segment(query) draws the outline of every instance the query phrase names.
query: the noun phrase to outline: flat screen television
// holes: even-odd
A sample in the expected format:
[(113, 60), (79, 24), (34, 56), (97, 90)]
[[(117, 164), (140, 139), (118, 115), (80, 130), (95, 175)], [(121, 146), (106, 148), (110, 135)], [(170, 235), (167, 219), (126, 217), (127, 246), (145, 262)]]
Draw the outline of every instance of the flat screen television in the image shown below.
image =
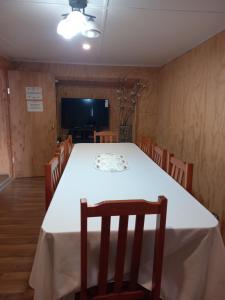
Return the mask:
[(92, 126), (98, 129), (104, 128), (108, 128), (109, 124), (109, 101), (106, 99), (98, 99), (76, 98), (61, 98), (61, 124), (62, 128), (66, 129), (81, 128), (89, 126)]

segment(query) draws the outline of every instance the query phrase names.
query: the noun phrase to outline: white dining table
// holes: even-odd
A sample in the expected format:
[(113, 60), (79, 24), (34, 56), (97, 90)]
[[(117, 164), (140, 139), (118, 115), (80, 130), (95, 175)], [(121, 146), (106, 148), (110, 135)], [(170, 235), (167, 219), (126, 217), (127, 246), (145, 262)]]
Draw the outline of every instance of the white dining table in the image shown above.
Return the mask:
[[(36, 253), (30, 278), (30, 284), (34, 289), (34, 300), (72, 299), (74, 292), (79, 291), (80, 285), (80, 199), (85, 197), (90, 205), (106, 200), (144, 199), (151, 201), (157, 201), (159, 195), (165, 196), (168, 200), (162, 285), (161, 294), (164, 300), (225, 300), (225, 250), (216, 218), (189, 193), (155, 163), (133, 143), (97, 144), (75, 144), (41, 227)], [(145, 230), (139, 278), (139, 282), (147, 288), (151, 288), (152, 240), (154, 232), (155, 217), (147, 217), (145, 224)], [(100, 223), (100, 218), (93, 218), (88, 224), (89, 235), (88, 240), (88, 286), (97, 284), (98, 257), (99, 253)], [(127, 169), (120, 172), (114, 172), (102, 171), (96, 168), (95, 163), (96, 156), (103, 153), (110, 153), (123, 155), (127, 162)], [(113, 278), (113, 265), (115, 254), (117, 236), (115, 231), (118, 227), (118, 219), (114, 216), (111, 226), (111, 238), (109, 272), (108, 276), (109, 280)], [(131, 237), (134, 226), (134, 219), (130, 216), (127, 252), (127, 260), (125, 264), (125, 277), (129, 270), (129, 258), (132, 239)]]

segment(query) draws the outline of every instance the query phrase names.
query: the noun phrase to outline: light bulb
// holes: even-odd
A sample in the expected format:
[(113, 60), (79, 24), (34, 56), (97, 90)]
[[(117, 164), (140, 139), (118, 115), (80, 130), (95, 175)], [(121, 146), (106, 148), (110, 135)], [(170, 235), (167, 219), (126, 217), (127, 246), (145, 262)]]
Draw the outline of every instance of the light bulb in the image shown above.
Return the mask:
[(93, 20), (90, 20), (86, 22), (86, 25), (83, 31), (82, 30), (82, 35), (86, 36), (84, 37), (93, 38), (98, 38), (100, 36), (101, 32), (97, 27)]
[(72, 39), (70, 38), (74, 37), (74, 33), (73, 30), (70, 25), (66, 19), (62, 20), (61, 20), (58, 25), (57, 29), (57, 33), (62, 36), (66, 39)]
[(57, 33), (67, 39), (70, 39), (77, 35), (79, 32), (83, 31), (86, 25), (86, 19), (84, 15), (81, 12), (77, 11), (72, 11), (67, 17), (67, 18), (60, 21), (57, 28)]
[(90, 50), (91, 48), (90, 44), (86, 43), (85, 42), (82, 46), (84, 50)]

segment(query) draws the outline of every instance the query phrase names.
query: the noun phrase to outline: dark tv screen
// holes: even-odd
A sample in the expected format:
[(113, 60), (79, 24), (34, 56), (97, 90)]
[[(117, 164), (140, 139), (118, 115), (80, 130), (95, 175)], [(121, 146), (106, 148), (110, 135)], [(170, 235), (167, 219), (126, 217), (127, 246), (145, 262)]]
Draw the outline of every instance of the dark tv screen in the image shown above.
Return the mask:
[(92, 126), (96, 128), (108, 128), (109, 122), (109, 101), (106, 99), (97, 99), (75, 98), (61, 98), (61, 124), (62, 128), (66, 129), (70, 129), (80, 127)]

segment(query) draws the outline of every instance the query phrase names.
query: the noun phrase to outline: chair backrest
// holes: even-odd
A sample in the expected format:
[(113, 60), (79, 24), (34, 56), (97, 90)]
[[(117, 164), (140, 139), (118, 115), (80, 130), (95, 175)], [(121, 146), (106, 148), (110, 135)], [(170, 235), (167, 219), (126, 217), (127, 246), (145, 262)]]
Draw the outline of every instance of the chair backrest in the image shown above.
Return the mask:
[(151, 139), (147, 137), (141, 136), (138, 140), (138, 145), (140, 149), (144, 152), (150, 157), (152, 156), (152, 141)]
[(55, 155), (45, 166), (45, 189), (46, 193), (45, 197), (46, 201), (46, 212), (48, 208), (54, 193), (57, 187), (58, 183), (60, 179), (60, 171), (59, 158), (56, 156)]
[(68, 160), (73, 148), (72, 136), (70, 135), (69, 134), (67, 138), (64, 142), (66, 149), (66, 161)]
[[(137, 286), (143, 236), (145, 215), (150, 214), (157, 215), (154, 248), (153, 270), (152, 283), (152, 299), (149, 294), (149, 299), (156, 300), (160, 300), (160, 295), (162, 268), (163, 255), (165, 232), (167, 201), (166, 197), (160, 196), (157, 202), (150, 202), (143, 200), (104, 201), (94, 206), (88, 206), (86, 199), (81, 199), (81, 294), (81, 300), (87, 299), (87, 242), (87, 226), (88, 218), (93, 217), (102, 217), (101, 230), (101, 237), (99, 261), (97, 296), (101, 296), (103, 300), (118, 299), (140, 299), (144, 292), (140, 290)], [(119, 224), (117, 248), (115, 267), (115, 273), (113, 287), (111, 292), (107, 294), (107, 282), (110, 236), (110, 226), (111, 216), (120, 216)], [(131, 258), (130, 275), (130, 279), (127, 283), (127, 287), (124, 291), (123, 282), (124, 269), (128, 227), (128, 221), (129, 215), (136, 215), (136, 220)]]
[(184, 162), (175, 157), (171, 153), (167, 152), (167, 173), (170, 175), (189, 192), (191, 193), (192, 191), (192, 186), (193, 168), (193, 164)]
[(94, 131), (94, 143), (98, 142), (97, 141), (97, 137), (99, 137), (100, 144), (101, 143), (114, 143), (112, 142), (118, 143), (119, 139), (119, 137), (118, 132), (112, 131), (102, 131), (98, 132)]
[(57, 155), (59, 159), (60, 171), (61, 176), (63, 172), (67, 162), (67, 153), (66, 153), (67, 151), (65, 142), (61, 142), (56, 151), (56, 155)]
[(152, 160), (156, 163), (164, 170), (166, 170), (166, 161), (167, 155), (166, 150), (161, 148), (158, 146), (153, 144), (152, 147), (152, 157), (151, 155)]

